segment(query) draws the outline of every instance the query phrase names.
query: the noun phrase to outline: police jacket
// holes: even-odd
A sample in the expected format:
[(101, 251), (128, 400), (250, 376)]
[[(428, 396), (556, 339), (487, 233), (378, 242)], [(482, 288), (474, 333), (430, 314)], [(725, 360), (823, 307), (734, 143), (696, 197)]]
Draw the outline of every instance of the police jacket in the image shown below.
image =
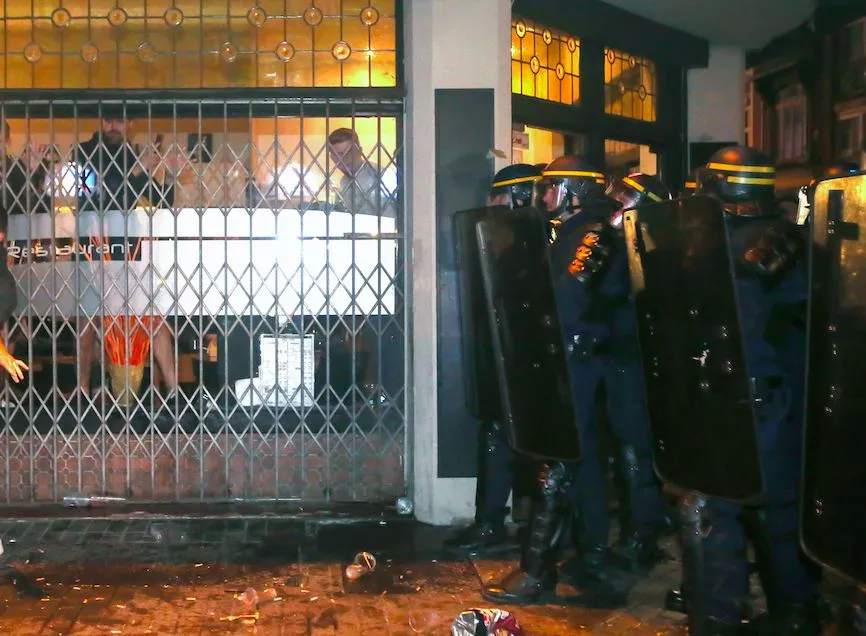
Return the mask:
[(78, 211), (117, 210), (127, 211), (134, 209), (142, 195), (147, 198), (154, 207), (171, 207), (174, 202), (174, 184), (165, 186), (153, 179), (144, 171), (134, 176), (133, 169), (136, 164), (136, 155), (128, 143), (111, 144), (104, 141), (100, 133), (95, 133), (89, 140), (80, 144), (77, 157), (78, 169)]
[(608, 352), (622, 341), (634, 341), (637, 326), (629, 300), (630, 281), (625, 243), (621, 234), (609, 225), (608, 220), (615, 207), (613, 203), (603, 202), (580, 212), (563, 223), (557, 230), (557, 240), (551, 245), (551, 263), (560, 320), (567, 345), (572, 344), (575, 336), (592, 339), (600, 350)]

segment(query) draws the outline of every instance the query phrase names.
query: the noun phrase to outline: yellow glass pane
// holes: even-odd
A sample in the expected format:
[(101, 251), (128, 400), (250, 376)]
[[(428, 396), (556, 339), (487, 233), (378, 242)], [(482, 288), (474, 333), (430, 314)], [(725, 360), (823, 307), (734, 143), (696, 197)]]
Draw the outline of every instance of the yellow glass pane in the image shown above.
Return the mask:
[(512, 89), (512, 93), (520, 94), (521, 90), (521, 78), (520, 63), (514, 59), (511, 64)]
[(18, 29), (7, 31), (6, 38), (7, 52), (11, 57), (22, 56), (24, 48), (30, 43), (31, 37), (29, 30), (27, 31)]
[(542, 67), (546, 67), (548, 63), (548, 49), (547, 45), (543, 42), (541, 34), (536, 34), (535, 39), (535, 55), (538, 57)]
[(580, 76), (580, 49), (578, 48), (571, 55), (571, 62), (572, 74), (576, 76)]
[(6, 55), (0, 54), (0, 88), (7, 88), (6, 83), (5, 58)]
[(522, 61), (527, 62), (535, 55), (534, 36), (527, 34), (521, 41), (521, 46), (520, 57)]
[(376, 52), (373, 60), (372, 67), (371, 86), (376, 87), (393, 87), (397, 85), (396, 76), (396, 54), (389, 52)]
[(173, 71), (176, 70), (175, 79), (176, 85), (180, 88), (196, 88), (202, 86), (203, 82), (203, 60), (201, 56), (197, 54), (180, 54), (173, 60), (167, 60), (174, 63), (174, 67)]
[(313, 44), (313, 33), (311, 28), (300, 19), (293, 19), (286, 21), (286, 33), (287, 35), (285, 39), (293, 45), (297, 51), (311, 51)]
[(339, 16), (341, 13), (340, 0), (315, 0), (315, 4), (322, 12), (326, 16)]
[(372, 4), (375, 6), (376, 4), (375, 0), (371, 4), (370, 0), (343, 0), (343, 14), (347, 16), (353, 16), (357, 17), (362, 9)]
[(522, 64), (522, 91), (524, 95), (531, 96), (536, 96), (535, 85), (535, 76), (531, 71), (529, 64)]
[(561, 83), (554, 71), (547, 71), (548, 99), (558, 102), (561, 100)]
[(18, 88), (30, 88), (32, 80), (32, 67), (19, 52), (7, 56), (7, 75), (8, 87), (13, 89)]
[(77, 53), (64, 55), (62, 59), (62, 73), (60, 77), (62, 88), (66, 89), (83, 88), (87, 87), (89, 79), (88, 73), (89, 69)]
[(520, 39), (517, 34), (515, 29), (512, 27), (511, 36), (511, 59), (519, 59), (520, 51)]
[[(122, 0), (122, 2), (117, 2), (118, 5), (122, 7), (130, 18), (139, 18), (144, 16), (145, 8), (145, 4), (144, 0)], [(195, 0), (177, 0), (176, 5), (180, 8), (185, 11), (184, 6), (185, 4), (193, 2)]]
[(339, 18), (324, 18), (321, 24), (313, 28), (315, 47), (316, 51), (330, 51), (334, 44), (341, 39), (341, 35), (340, 26), (341, 22)]
[(33, 65), (33, 84), (34, 88), (55, 88), (60, 69), (60, 57), (56, 55), (43, 55), (39, 62)]
[(218, 87), (223, 86), (229, 81), (225, 72), (225, 65), (216, 54), (209, 53), (202, 56), (202, 86), (207, 87)]
[(572, 103), (577, 105), (580, 101), (580, 84), (579, 79), (575, 78), (572, 83)]
[(140, 88), (146, 86), (145, 77), (146, 65), (139, 61), (135, 54), (121, 54), (118, 56), (119, 68), (119, 79), (122, 86), (128, 88)]
[(381, 17), (379, 21), (370, 28), (371, 36), (371, 48), (376, 51), (385, 50), (395, 50), (396, 46), (396, 27), (395, 18), (389, 18)]
[(118, 62), (117, 57), (114, 53), (104, 53), (100, 52), (99, 58), (95, 63), (91, 64), (91, 87), (96, 88), (114, 88), (119, 86), (118, 70), (117, 66)]
[(163, 50), (168, 51), (173, 45), (177, 51), (183, 51), (199, 53), (202, 49), (202, 44), (201, 33), (197, 21), (191, 24), (174, 30), (169, 30), (164, 28), (160, 30), (153, 30), (148, 36), (150, 40), (158, 50)]
[[(229, 0), (229, 15), (234, 16), (245, 17), (249, 9), (257, 3), (253, 0)], [(225, 0), (220, 1), (222, 2), (216, 3), (220, 8), (224, 10), (226, 6)], [(211, 10), (211, 12), (217, 12), (212, 10)]]
[(287, 86), (292, 87), (312, 86), (313, 78), (313, 59), (311, 53), (301, 52), (297, 52), (291, 61), (287, 63)]
[(357, 52), (353, 52), (352, 56), (343, 63), (343, 86), (350, 87), (370, 87), (370, 60), (365, 53)]
[(365, 51), (370, 50), (370, 31), (368, 27), (364, 25), (361, 21), (356, 19), (346, 18), (343, 23), (343, 39), (349, 44), (353, 51)]
[[(172, 6), (171, 0), (146, 0), (145, 7), (146, 16), (162, 16), (168, 7)], [(189, 7), (191, 11), (197, 11), (197, 7)]]
[(5, 0), (6, 14), (7, 18), (18, 18), (29, 17), (31, 13), (30, 3), (25, 1), (17, 0)]
[(227, 39), (227, 32), (223, 23), (219, 21), (209, 20), (205, 20), (203, 29), (201, 34), (202, 40), (201, 52), (206, 53), (217, 53), (222, 45)]
[(311, 4), (311, 0), (285, 0), (285, 8), (286, 12), (285, 15), (292, 16), (301, 16), (304, 12)]
[(245, 17), (242, 19), (231, 18), (230, 29), (226, 34), (226, 41), (230, 41), (238, 47), (242, 51), (251, 51), (256, 50), (256, 35), (257, 29), (249, 25)]
[(258, 86), (263, 87), (281, 87), (285, 86), (286, 78), (286, 63), (282, 62), (274, 55), (272, 51), (268, 51), (259, 55), (257, 66), (258, 80)]
[(371, 5), (375, 7), (379, 10), (382, 15), (394, 16), (395, 12), (395, 5), (394, 0), (371, 0)]
[(314, 74), (314, 81), (316, 87), (340, 86), (341, 78), (341, 64), (329, 53), (315, 53), (314, 64), (315, 73)]
[(283, 15), (285, 5), (284, 0), (257, 0), (257, 4), (265, 10), (268, 16)]
[(266, 51), (273, 53), (277, 45), (281, 42), (286, 39), (284, 28), (284, 22), (281, 20), (268, 20), (263, 27), (259, 30), (258, 37), (258, 44), (259, 50)]
[(566, 75), (563, 79), (561, 83), (560, 96), (560, 102), (567, 104), (572, 104), (571, 97), (573, 88), (574, 80), (571, 75)]

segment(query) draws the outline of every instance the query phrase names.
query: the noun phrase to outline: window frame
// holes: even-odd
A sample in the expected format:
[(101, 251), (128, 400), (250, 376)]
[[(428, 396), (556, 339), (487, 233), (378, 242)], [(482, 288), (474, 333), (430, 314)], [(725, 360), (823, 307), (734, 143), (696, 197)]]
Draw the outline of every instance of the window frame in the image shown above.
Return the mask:
[[(793, 84), (780, 91), (778, 100), (775, 106), (776, 116), (776, 128), (777, 138), (776, 149), (777, 163), (782, 164), (791, 164), (802, 163), (808, 160), (809, 152), (808, 126), (809, 116), (809, 101), (807, 92), (801, 84)], [(789, 141), (792, 136), (786, 128), (786, 116), (789, 112), (792, 119), (800, 115), (800, 121), (799, 132), (802, 137), (798, 149), (794, 148), (798, 140), (790, 141), (790, 154), (788, 150)], [(791, 91), (791, 95), (783, 95), (787, 91)], [(797, 130), (792, 124), (792, 129)]]

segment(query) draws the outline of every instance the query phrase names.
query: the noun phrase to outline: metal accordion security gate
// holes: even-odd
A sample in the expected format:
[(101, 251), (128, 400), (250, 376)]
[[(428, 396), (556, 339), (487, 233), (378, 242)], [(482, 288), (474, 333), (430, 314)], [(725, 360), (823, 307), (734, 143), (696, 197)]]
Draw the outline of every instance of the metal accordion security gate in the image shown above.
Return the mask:
[(17, 285), (17, 307), (4, 332), (10, 350), (31, 367), (21, 385), (4, 378), (0, 411), (0, 502), (55, 502), (70, 496), (107, 496), (159, 502), (240, 500), (390, 501), (404, 492), (406, 372), (404, 277), (406, 253), (401, 189), (402, 100), (320, 99), (45, 99), (4, 100), (3, 198), (7, 259)]

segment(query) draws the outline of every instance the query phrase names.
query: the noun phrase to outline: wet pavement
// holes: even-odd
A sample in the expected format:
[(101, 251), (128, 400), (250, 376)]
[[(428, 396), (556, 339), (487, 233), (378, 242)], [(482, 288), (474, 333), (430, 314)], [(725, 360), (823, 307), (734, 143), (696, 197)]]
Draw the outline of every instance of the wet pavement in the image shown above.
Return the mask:
[[(121, 514), (98, 516), (92, 511), (77, 511), (72, 518), (0, 520), (5, 580), (0, 578), (0, 633), (37, 634), (448, 634), (455, 616), (466, 608), (491, 606), (479, 596), (480, 581), (499, 576), (513, 566), (517, 554), (500, 556), (497, 561), (455, 556), (442, 551), (441, 542), (452, 530), (424, 526), (408, 519), (380, 513), (349, 524), (345, 518), (290, 515), (252, 518)], [(678, 580), (679, 566), (674, 562), (662, 565), (630, 591), (628, 608), (618, 610), (585, 608), (576, 591), (561, 585), (555, 605), (511, 608), (529, 634), (680, 634), (682, 617), (660, 610), (665, 591)], [(376, 556), (375, 572), (354, 581), (346, 579), (345, 568), (362, 549)]]

